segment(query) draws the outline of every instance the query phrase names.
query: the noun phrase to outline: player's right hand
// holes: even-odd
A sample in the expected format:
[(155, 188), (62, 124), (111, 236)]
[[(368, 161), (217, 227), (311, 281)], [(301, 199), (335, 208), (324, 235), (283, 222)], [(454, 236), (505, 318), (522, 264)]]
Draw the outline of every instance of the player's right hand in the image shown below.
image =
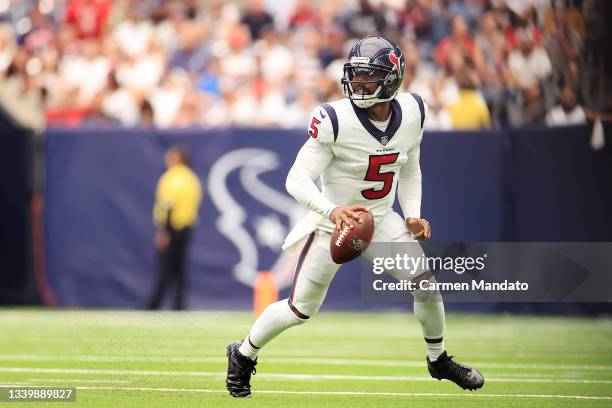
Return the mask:
[(362, 223), (361, 219), (355, 211), (370, 211), (368, 208), (362, 205), (348, 205), (350, 206), (337, 207), (330, 213), (329, 218), (336, 226), (337, 229), (343, 229), (343, 224), (350, 225), (350, 228), (354, 228), (354, 226), (349, 224), (354, 220), (360, 223)]

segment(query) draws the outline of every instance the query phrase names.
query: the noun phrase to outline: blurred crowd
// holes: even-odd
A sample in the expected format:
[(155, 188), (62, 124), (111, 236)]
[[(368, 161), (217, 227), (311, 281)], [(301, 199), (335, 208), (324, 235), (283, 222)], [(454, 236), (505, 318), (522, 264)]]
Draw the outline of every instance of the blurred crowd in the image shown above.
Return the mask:
[(304, 127), (313, 108), (321, 102), (343, 97), (339, 82), (348, 52), (356, 39), (370, 35), (383, 35), (401, 45), (407, 62), (404, 89), (421, 94), (431, 110), (430, 129), (470, 129), (537, 124), (562, 125), (586, 120), (580, 104), (580, 54), (585, 32), (582, 8), (587, 0), (318, 0), (246, 0), (233, 2), (216, 0), (0, 0), (0, 104), (20, 121), (40, 130), (46, 126), (153, 126), (161, 128), (197, 126)]

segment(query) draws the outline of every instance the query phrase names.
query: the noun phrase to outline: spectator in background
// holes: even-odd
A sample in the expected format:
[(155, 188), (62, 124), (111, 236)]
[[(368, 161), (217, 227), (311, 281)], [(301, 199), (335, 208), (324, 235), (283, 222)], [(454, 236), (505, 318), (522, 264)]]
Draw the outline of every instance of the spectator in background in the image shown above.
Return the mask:
[(14, 58), (4, 73), (0, 73), (0, 104), (20, 126), (40, 132), (44, 131), (45, 121), (43, 106), (43, 96), (40, 88), (36, 85), (35, 76), (28, 72), (28, 63), (29, 53), (24, 49), (18, 49)]
[(228, 90), (225, 96), (226, 96), (229, 118), (227, 123), (245, 127), (253, 126), (254, 127), (258, 120), (257, 113), (257, 99), (255, 95), (255, 82), (250, 85), (243, 85), (241, 88)]
[(452, 24), (452, 35), (445, 37), (438, 45), (435, 52), (435, 58), (437, 63), (441, 66), (445, 66), (448, 61), (449, 55), (453, 49), (459, 49), (463, 54), (465, 58), (469, 59), (469, 63), (479, 66), (480, 60), (479, 51), (473, 38), (471, 37), (468, 26), (462, 17), (454, 17)]
[(463, 130), (477, 130), (489, 128), (491, 123), (489, 111), (482, 95), (477, 88), (478, 79), (474, 71), (469, 70), (466, 66), (456, 74), (456, 79), (459, 89), (459, 96), (457, 100), (450, 105), (448, 109), (452, 124), (454, 129)]
[(464, 20), (471, 30), (476, 29), (479, 19), (482, 14), (483, 8), (483, 0), (451, 0), (449, 3), (449, 11), (451, 15), (460, 17)]
[(269, 127), (279, 127), (283, 125), (287, 108), (285, 96), (280, 87), (276, 84), (272, 84), (262, 79), (259, 89), (255, 93), (257, 100), (257, 119), (254, 126)]
[(180, 68), (195, 75), (201, 75), (205, 70), (211, 58), (211, 53), (208, 44), (206, 40), (209, 34), (207, 27), (191, 22), (183, 22), (179, 27), (179, 46), (170, 57), (169, 62), (169, 69)]
[(266, 26), (273, 26), (274, 21), (271, 15), (265, 10), (263, 0), (249, 0), (248, 6), (244, 12), (240, 22), (247, 26), (250, 32), (251, 38), (255, 40), (259, 39), (262, 31)]
[[(428, 62), (422, 60), (419, 51), (414, 43), (408, 42), (403, 47), (406, 64), (405, 76), (403, 85), (406, 90), (419, 94), (425, 101), (429, 108), (427, 128), (434, 130), (448, 130), (452, 129), (452, 124), (446, 108), (444, 104), (440, 103), (432, 87), (432, 84), (436, 75), (434, 67)], [(458, 90), (455, 85), (453, 80), (453, 84), (449, 87), (453, 88), (450, 94), (453, 94), (452, 100), (458, 97)]]
[(261, 73), (263, 77), (268, 83), (277, 85), (282, 88), (285, 88), (294, 69), (294, 63), (293, 56), (290, 49), (282, 42), (273, 26), (269, 26), (262, 31), (261, 39), (256, 43), (255, 48), (260, 63)]
[(546, 117), (546, 124), (549, 126), (560, 126), (586, 123), (586, 118), (585, 113), (582, 107), (578, 105), (575, 93), (570, 86), (565, 86), (561, 94), (561, 100), (559, 105), (553, 107), (548, 113)]
[(75, 30), (72, 26), (68, 25), (59, 26), (55, 35), (54, 47), (57, 49), (58, 53), (62, 56), (69, 54), (73, 51), (79, 40), (77, 39)]
[(65, 21), (69, 24), (74, 27), (78, 38), (86, 38), (90, 37), (99, 38), (103, 35), (112, 5), (112, 0), (69, 0), (66, 10), (66, 14)]
[(219, 56), (220, 66), (220, 70), (223, 74), (224, 80), (221, 86), (230, 89), (236, 89), (246, 81), (252, 81), (257, 72), (257, 63), (253, 51), (249, 46), (251, 40), (249, 28), (244, 25), (236, 25), (228, 34), (227, 41), (223, 44), (229, 47)]
[(147, 100), (143, 100), (140, 107), (140, 125), (143, 127), (154, 127), (154, 114), (153, 109), (151, 105)]
[(435, 76), (435, 71), (430, 63), (422, 60), (419, 50), (413, 42), (408, 42), (403, 45), (403, 52), (406, 64), (405, 75), (403, 87), (411, 92), (414, 92), (420, 95), (430, 107), (436, 104), (435, 97), (431, 85)]
[(313, 6), (311, 0), (297, 0), (295, 6), (294, 12), (289, 19), (289, 28), (294, 29), (298, 28), (303, 25), (312, 25), (316, 26), (319, 25), (320, 21), (319, 15), (317, 11)]
[(341, 61), (343, 65), (346, 57), (344, 46), (346, 39), (343, 31), (340, 30), (336, 27), (334, 27), (326, 33), (326, 40), (322, 42), (319, 54), (320, 63), (323, 68), (327, 68), (333, 61)]
[(190, 90), (185, 93), (178, 110), (172, 123), (172, 127), (184, 128), (196, 126), (202, 123), (203, 110), (205, 107), (203, 100), (205, 96), (192, 91), (194, 90)]
[(118, 123), (123, 126), (127, 127), (131, 127), (135, 126), (139, 123), (140, 117), (138, 106), (138, 100), (134, 93), (126, 88), (120, 86), (115, 77), (114, 72), (110, 72), (108, 79), (108, 83), (109, 87), (102, 98), (101, 107), (101, 111), (110, 121)]
[(540, 46), (536, 46), (532, 33), (528, 30), (524, 30), (517, 33), (520, 48), (512, 52), (509, 57), (508, 65), (513, 77), (521, 92), (522, 102), (522, 118), (519, 124), (533, 123), (543, 118), (545, 111), (544, 96), (545, 88), (552, 72), (552, 68), (550, 60), (544, 48)]
[(184, 292), (185, 286), (185, 260), (192, 229), (198, 219), (198, 212), (202, 198), (202, 190), (200, 182), (197, 176), (189, 167), (189, 156), (185, 149), (173, 147), (166, 152), (164, 159), (167, 170), (161, 177), (157, 186), (155, 205), (153, 211), (154, 222), (157, 228), (155, 243), (158, 250), (158, 277), (151, 297), (148, 302), (147, 308), (152, 310), (160, 308), (164, 295), (172, 280), (176, 281), (176, 294), (173, 306), (174, 310), (182, 310), (185, 306)]
[(12, 27), (8, 24), (0, 24), (0, 78), (3, 77), (10, 65), (17, 51), (17, 45), (14, 31)]
[[(40, 99), (49, 124), (77, 127), (91, 116), (96, 127), (116, 123), (126, 126), (139, 126), (142, 117), (150, 117), (149, 103), (158, 126), (229, 126), (236, 124), (263, 126), (274, 125), (273, 114), (291, 105), (300, 116), (300, 100), (307, 101), (312, 95), (303, 89), (316, 89), (318, 102), (343, 97), (338, 82), (353, 36), (382, 35), (402, 41), (407, 63), (405, 88), (422, 95), (429, 105), (433, 124), (443, 130), (451, 126), (447, 108), (460, 97), (455, 75), (464, 67), (476, 71), (481, 81), (480, 89), (491, 111), (493, 126), (518, 125), (543, 120), (561, 86), (579, 89), (579, 58), (586, 29), (581, 13), (566, 0), (556, 0), (549, 6), (545, 0), (488, 1), (478, 0), (341, 0), (315, 4), (306, 0), (294, 0), (275, 4), (275, 0), (254, 0), (238, 2), (187, 0), (180, 1), (106, 0), (68, 0), (64, 2), (44, 0), (16, 0), (0, 3), (0, 19), (9, 23), (0, 30), (0, 79), (11, 89), (27, 90), (28, 97)], [(5, 72), (16, 58), (15, 68), (8, 79)], [(167, 73), (178, 69), (185, 74), (180, 79)], [(410, 55), (418, 55), (417, 61), (410, 62)], [(160, 100), (159, 95), (169, 96), (167, 101)], [(531, 41), (523, 41), (524, 35), (531, 36)], [(250, 112), (235, 112), (240, 107)], [(480, 15), (480, 26), (474, 23)]]
[(359, 0), (359, 5), (357, 8), (350, 11), (344, 16), (344, 26), (349, 37), (356, 38), (361, 38), (373, 35), (385, 35), (388, 27), (385, 15), (381, 9), (375, 6), (368, 0)]
[(218, 59), (212, 59), (208, 65), (206, 70), (198, 80), (197, 85), (197, 89), (201, 92), (208, 95), (210, 98), (215, 100), (221, 97), (220, 79), (221, 75), (219, 71), (219, 63)]
[(317, 9), (319, 17), (320, 25), (321, 29), (324, 30), (331, 28), (332, 26), (337, 29), (342, 29), (341, 14), (341, 10), (346, 9), (346, 0), (330, 2), (324, 2), (320, 3)]
[[(306, 27), (295, 34), (293, 45), (295, 48), (294, 55), (295, 77), (292, 79), (298, 84), (309, 87), (316, 87), (321, 79), (321, 74), (322, 70), (321, 63), (319, 56), (319, 51), (322, 43), (321, 34), (315, 29), (310, 27)], [(339, 77), (333, 78), (338, 81)]]
[(458, 99), (459, 95), (459, 88), (456, 79), (457, 73), (468, 67), (465, 59), (461, 50), (455, 47), (449, 54), (447, 62), (443, 69), (438, 71), (435, 79), (433, 83), (433, 90), (435, 97), (441, 105), (447, 107)]
[(210, 39), (212, 50), (215, 57), (219, 57), (219, 53), (215, 51), (215, 44), (218, 48), (222, 42), (226, 41), (227, 38), (240, 22), (241, 16), (241, 11), (237, 4), (228, 2), (221, 0), (211, 0), (206, 9), (202, 11), (199, 20), (200, 24), (208, 26), (211, 30)]
[(81, 41), (79, 52), (71, 58), (65, 58), (60, 68), (61, 81), (71, 87), (78, 89), (79, 104), (82, 106), (89, 106), (95, 96), (104, 90), (107, 85), (107, 79), (111, 68), (111, 64), (108, 58), (101, 54), (99, 41), (92, 39)]
[(23, 46), (30, 50), (40, 51), (51, 46), (53, 42), (54, 32), (54, 25), (49, 16), (41, 13), (38, 8), (35, 8), (30, 15), (31, 29), (22, 39), (22, 46)]
[(320, 101), (327, 101), (336, 100), (344, 98), (342, 88), (338, 79), (342, 77), (343, 73), (343, 65), (341, 60), (334, 60), (323, 72), (325, 73), (320, 78), (319, 84), (315, 86), (311, 84), (307, 87), (317, 89), (317, 93)]
[(410, 30), (415, 33), (416, 38), (420, 39), (428, 37), (431, 31), (429, 16), (426, 6), (417, 0), (406, 0), (403, 7), (397, 10), (396, 17), (398, 27), (400, 31)]
[(310, 88), (302, 87), (299, 91), (297, 99), (289, 105), (286, 111), (283, 115), (281, 126), (287, 128), (304, 128), (307, 124), (313, 111), (318, 104), (318, 96), (314, 90)]
[(127, 18), (119, 23), (116, 27), (113, 33), (113, 37), (123, 53), (128, 57), (135, 58), (145, 53), (149, 48), (153, 34), (153, 26), (151, 20), (141, 18), (134, 7), (128, 7), (126, 11), (127, 13)]
[[(515, 7), (513, 10), (508, 7), (509, 19), (505, 32), (507, 42), (508, 42), (513, 50), (521, 47), (521, 38), (518, 37), (526, 32), (529, 33), (535, 44), (539, 46), (542, 42), (542, 33), (537, 24), (536, 10), (533, 6), (529, 6), (529, 2), (513, 2), (508, 4)], [(522, 3), (522, 7), (518, 6)]]
[[(90, 107), (91, 100), (87, 98), (87, 91), (81, 92), (81, 87), (87, 79), (87, 73), (81, 72), (74, 74), (75, 66), (89, 65), (95, 58), (97, 51), (92, 48), (83, 47), (83, 43), (75, 40), (75, 34), (72, 28), (68, 27), (57, 37), (58, 48), (62, 50), (58, 61), (53, 61), (53, 57), (49, 56), (48, 66), (56, 71), (46, 73), (48, 84), (53, 84), (48, 93), (49, 97), (46, 109), (46, 115), (47, 123), (62, 126), (77, 126), (81, 125), (90, 112)], [(81, 54), (86, 52), (90, 53), (89, 58)]]
[(180, 110), (183, 105), (184, 99), (190, 89), (189, 78), (186, 72), (180, 69), (176, 69), (166, 73), (161, 84), (151, 94), (149, 100), (153, 108), (154, 116), (154, 122), (157, 127), (164, 128), (172, 126), (177, 118)]
[[(586, 33), (585, 21), (583, 16), (577, 8), (572, 4), (568, 4), (568, 0), (552, 0), (550, 6), (544, 13), (543, 24), (545, 33), (548, 34), (552, 33), (559, 29), (564, 28), (570, 31), (576, 32), (583, 39)], [(558, 21), (563, 21), (566, 26), (559, 26)]]
[(283, 124), (285, 112), (287, 107), (284, 95), (276, 85), (268, 83), (264, 78), (258, 77), (250, 86), (246, 86), (236, 91), (232, 96), (230, 106), (230, 111), (231, 123), (239, 126), (250, 127), (277, 127)]
[(443, 39), (451, 33), (452, 14), (450, 12), (448, 6), (448, 1), (444, 0), (439, 0), (433, 2), (429, 11), (429, 17), (431, 25), (431, 40), (433, 44), (437, 44)]
[(578, 29), (574, 27), (570, 18), (575, 17), (573, 13), (567, 12), (564, 8), (558, 7), (551, 16), (552, 19), (550, 29), (545, 35), (545, 44), (553, 69), (553, 81), (557, 84), (564, 84), (573, 87), (578, 87), (578, 73), (579, 57), (582, 46), (582, 38)]
[(227, 89), (225, 91), (222, 88), (220, 98), (216, 99), (214, 103), (211, 103), (203, 114), (203, 122), (206, 126), (214, 128), (217, 127), (225, 127), (231, 123), (230, 100), (234, 97), (234, 93)]
[(492, 115), (496, 124), (499, 124), (503, 112), (505, 107), (506, 87), (505, 79), (508, 71), (506, 60), (507, 50), (507, 45), (505, 37), (498, 27), (493, 11), (483, 14), (480, 20), (480, 31), (475, 37), (476, 44), (482, 56), (482, 63), (479, 67), (478, 73), (482, 83), (482, 90), (485, 100), (492, 110)]
[(137, 54), (126, 54), (123, 60), (117, 64), (116, 71), (117, 80), (122, 87), (126, 87), (143, 94), (146, 94), (152, 91), (160, 81), (164, 72), (166, 62), (163, 54), (158, 48), (152, 38), (148, 38), (148, 42), (141, 52)]

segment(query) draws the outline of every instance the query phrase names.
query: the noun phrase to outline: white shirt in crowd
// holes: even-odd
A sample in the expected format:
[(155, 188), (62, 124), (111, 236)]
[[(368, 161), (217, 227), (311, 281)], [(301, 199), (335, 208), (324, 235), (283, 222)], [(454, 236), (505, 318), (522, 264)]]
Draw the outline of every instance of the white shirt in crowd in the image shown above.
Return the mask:
[(586, 122), (586, 117), (584, 111), (582, 107), (578, 105), (574, 107), (571, 111), (567, 112), (560, 104), (551, 108), (546, 117), (546, 124), (549, 126), (560, 126), (578, 124), (582, 124)]
[(540, 47), (536, 47), (529, 55), (525, 55), (522, 51), (518, 50), (513, 51), (509, 57), (509, 67), (519, 84), (523, 87), (532, 87), (537, 85), (542, 80), (549, 76), (552, 72), (552, 68), (550, 60), (544, 48)]

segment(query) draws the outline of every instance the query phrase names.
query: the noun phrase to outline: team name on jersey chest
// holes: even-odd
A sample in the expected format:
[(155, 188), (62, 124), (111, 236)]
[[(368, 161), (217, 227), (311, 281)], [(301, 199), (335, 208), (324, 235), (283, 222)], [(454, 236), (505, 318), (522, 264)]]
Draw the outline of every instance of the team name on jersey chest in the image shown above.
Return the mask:
[(369, 180), (367, 174), (371, 173), (375, 167), (377, 172), (388, 171), (398, 171), (401, 166), (407, 159), (407, 152), (408, 148), (406, 140), (401, 140), (401, 134), (395, 134), (388, 142), (386, 146), (366, 131), (358, 129), (356, 126), (350, 138), (346, 138), (338, 143), (334, 145), (333, 149), (336, 156), (336, 160), (340, 161), (345, 170), (353, 173), (354, 177), (363, 181)]

